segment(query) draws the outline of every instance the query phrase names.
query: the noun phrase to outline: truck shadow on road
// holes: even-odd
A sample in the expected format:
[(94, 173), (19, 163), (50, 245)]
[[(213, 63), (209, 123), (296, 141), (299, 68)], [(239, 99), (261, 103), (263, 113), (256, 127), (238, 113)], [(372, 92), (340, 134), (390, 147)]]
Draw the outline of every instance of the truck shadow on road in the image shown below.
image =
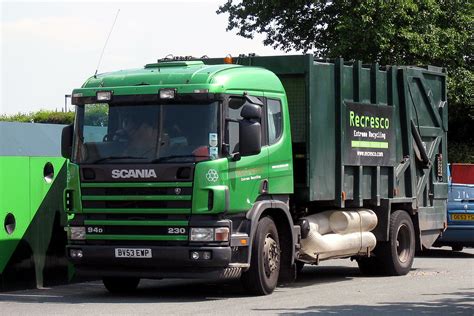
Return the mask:
[(450, 298), (443, 298), (427, 301), (419, 302), (415, 301), (409, 302), (381, 302), (376, 305), (338, 305), (334, 306), (318, 305), (299, 308), (281, 309), (253, 309), (254, 312), (264, 312), (281, 315), (309, 315), (320, 314), (343, 315), (436, 315), (472, 315), (473, 307), (473, 299), (474, 289), (462, 289), (461, 291), (449, 293), (440, 293), (436, 295), (450, 296)]
[[(100, 281), (73, 284), (45, 289), (0, 293), (0, 302), (33, 303), (86, 304), (91, 303), (111, 303), (115, 304), (140, 303), (181, 302), (195, 302), (248, 297), (239, 280), (221, 281), (197, 280), (142, 280), (138, 289), (134, 293), (123, 295), (113, 295), (107, 292)], [(295, 282), (277, 287), (276, 292), (283, 291), (287, 289), (311, 286), (318, 284), (348, 281), (356, 277), (361, 276), (358, 268), (346, 267), (314, 267), (305, 267), (300, 277)]]
[(348, 281), (352, 280), (354, 278), (361, 277), (362, 275), (357, 267), (333, 266), (316, 266), (306, 265), (298, 276), (296, 281), (287, 285), (282, 287), (299, 288), (309, 286), (326, 283), (330, 283)]
[[(90, 304), (99, 303), (108, 304), (159, 303), (187, 303), (224, 300), (234, 298), (260, 299), (258, 297), (250, 298), (238, 280), (224, 281), (194, 280), (142, 280), (138, 289), (131, 294), (115, 295), (108, 293), (100, 281), (78, 283), (46, 289), (31, 290), (0, 293), (0, 302), (33, 303), (79, 304)], [(325, 284), (333, 284), (352, 280), (356, 278), (365, 278), (357, 267), (339, 266), (310, 266), (306, 265), (295, 282), (279, 286), (274, 293), (278, 293), (293, 289)], [(375, 307), (359, 306), (341, 306), (341, 311), (351, 308), (355, 308), (355, 312), (362, 314), (369, 312), (381, 313), (386, 303), (381, 303)], [(409, 303), (390, 303), (392, 308), (401, 312), (409, 308), (413, 308), (419, 305), (423, 307), (425, 303), (415, 303), (410, 307)], [(333, 312), (329, 306), (308, 307), (309, 311), (301, 310), (288, 311), (292, 313), (312, 313), (311, 308), (316, 308), (327, 313)], [(443, 311), (441, 304), (439, 312)], [(411, 271), (416, 273), (416, 268)], [(462, 295), (458, 293), (453, 295)]]

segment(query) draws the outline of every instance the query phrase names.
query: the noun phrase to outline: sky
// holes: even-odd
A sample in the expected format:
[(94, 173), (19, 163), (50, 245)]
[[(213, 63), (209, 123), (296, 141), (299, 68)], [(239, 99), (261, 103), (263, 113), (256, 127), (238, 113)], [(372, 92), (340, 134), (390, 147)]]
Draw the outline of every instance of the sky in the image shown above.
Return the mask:
[(260, 55), (280, 55), (285, 53), (262, 44), (263, 36), (257, 36), (253, 39), (245, 39), (236, 35), (236, 31), (226, 32), (227, 15), (216, 15), (216, 9), (227, 0), (214, 1), (210, 0), (126, 1), (25, 1), (0, 0), (0, 71), (0, 114), (26, 113), (43, 109), (61, 111), (64, 106), (64, 94), (69, 94), (95, 72), (100, 56), (118, 10), (120, 10), (115, 26), (111, 34), (99, 68), (99, 73), (141, 67), (167, 55), (200, 57), (204, 55), (215, 57), (253, 53)]

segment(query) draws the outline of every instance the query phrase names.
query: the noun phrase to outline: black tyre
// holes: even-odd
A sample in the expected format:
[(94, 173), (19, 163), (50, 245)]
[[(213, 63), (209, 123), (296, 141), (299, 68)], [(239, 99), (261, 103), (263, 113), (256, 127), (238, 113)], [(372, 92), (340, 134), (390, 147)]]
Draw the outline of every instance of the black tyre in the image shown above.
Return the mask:
[(406, 211), (399, 210), (392, 213), (390, 218), (389, 241), (381, 244), (378, 253), (377, 253), (384, 266), (385, 274), (388, 275), (406, 275), (410, 270), (413, 263), (415, 252), (415, 233), (412, 221), (410, 216)]
[(415, 254), (415, 233), (413, 224), (410, 215), (405, 211), (399, 210), (392, 213), (390, 217), (389, 238), (389, 242), (379, 242), (374, 251), (374, 256), (369, 258), (361, 258), (357, 259), (360, 271), (366, 275), (384, 275), (393, 276), (406, 275), (410, 270), (412, 266)]
[(274, 222), (270, 217), (263, 217), (258, 223), (256, 233), (253, 240), (251, 262), (249, 270), (242, 274), (241, 280), (246, 290), (253, 295), (267, 295), (273, 292), (277, 285), (280, 269), (281, 256), (278, 232)]
[(135, 291), (140, 281), (140, 279), (139, 278), (129, 277), (104, 277), (103, 279), (103, 283), (107, 290), (111, 293), (118, 294), (129, 293)]

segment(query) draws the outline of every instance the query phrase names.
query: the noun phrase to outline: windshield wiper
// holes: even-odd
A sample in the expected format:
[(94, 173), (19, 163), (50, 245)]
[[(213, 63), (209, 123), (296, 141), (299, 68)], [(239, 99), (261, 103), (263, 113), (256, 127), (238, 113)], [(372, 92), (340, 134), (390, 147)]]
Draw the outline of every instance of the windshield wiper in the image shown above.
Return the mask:
[(97, 163), (108, 160), (125, 159), (148, 159), (144, 157), (128, 156), (108, 156), (110, 157), (106, 157), (100, 158), (92, 162), (93, 163)]
[(158, 162), (165, 161), (177, 158), (208, 158), (211, 156), (205, 155), (195, 155), (190, 154), (186, 155), (174, 155), (157, 158), (151, 161), (150, 162), (150, 163), (154, 163)]

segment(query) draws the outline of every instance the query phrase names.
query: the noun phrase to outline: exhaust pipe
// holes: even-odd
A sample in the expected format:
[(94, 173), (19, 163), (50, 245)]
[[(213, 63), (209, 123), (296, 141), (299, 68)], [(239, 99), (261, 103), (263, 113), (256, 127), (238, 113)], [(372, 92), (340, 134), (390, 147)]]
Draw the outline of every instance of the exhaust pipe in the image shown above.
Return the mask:
[(364, 209), (357, 209), (359, 210), (329, 211), (319, 213), (303, 218), (309, 222), (309, 232), (306, 238), (301, 240), (301, 248), (300, 252), (316, 261), (332, 258), (341, 257), (346, 257), (354, 255), (366, 255), (376, 247), (376, 239), (374, 234), (370, 232), (377, 226), (377, 216), (372, 210)]

